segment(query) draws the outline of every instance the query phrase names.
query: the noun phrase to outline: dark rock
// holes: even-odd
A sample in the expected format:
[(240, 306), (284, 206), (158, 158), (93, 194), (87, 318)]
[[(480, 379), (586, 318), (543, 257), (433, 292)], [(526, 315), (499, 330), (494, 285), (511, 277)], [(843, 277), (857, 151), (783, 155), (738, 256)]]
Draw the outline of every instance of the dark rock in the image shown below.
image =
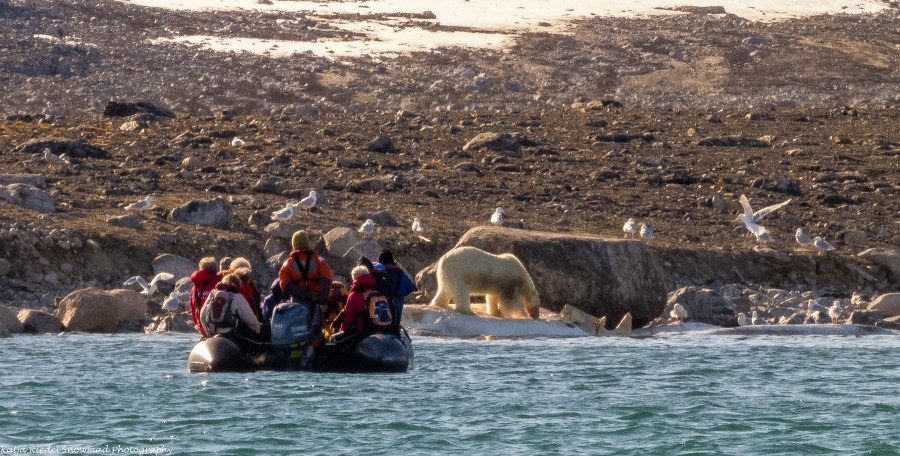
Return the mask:
[(697, 146), (735, 147), (768, 147), (770, 146), (769, 142), (754, 138), (734, 135), (725, 136), (707, 137), (702, 139), (697, 142)]
[(866, 325), (873, 325), (884, 318), (884, 312), (877, 310), (858, 310), (853, 312), (852, 312), (849, 319), (851, 324)]
[(262, 175), (256, 183), (250, 188), (254, 191), (262, 193), (281, 194), (288, 187), (288, 183), (278, 177), (270, 175)]
[(387, 135), (383, 135), (371, 141), (368, 145), (368, 150), (372, 152), (385, 153), (395, 152), (395, 147), (393, 142), (391, 138)]
[(133, 229), (137, 230), (141, 228), (140, 218), (136, 213), (127, 215), (112, 217), (106, 219), (107, 225), (111, 226), (115, 226)]
[(158, 107), (148, 102), (123, 102), (109, 101), (103, 110), (103, 115), (107, 117), (128, 117), (137, 114), (145, 113), (157, 117), (175, 118), (175, 114), (167, 109)]
[(220, 197), (212, 200), (195, 200), (173, 209), (169, 215), (170, 219), (183, 223), (194, 225), (201, 225), (222, 228), (228, 228), (230, 224), (233, 213), (232, 205)]
[(686, 321), (699, 322), (726, 327), (732, 327), (737, 326), (736, 313), (744, 309), (738, 309), (737, 305), (729, 301), (716, 291), (702, 287), (688, 286), (677, 290), (670, 295), (666, 307), (662, 313), (662, 318), (667, 318), (675, 303), (679, 303), (686, 309), (688, 314)]
[(652, 142), (654, 139), (653, 135), (649, 134), (636, 134), (616, 133), (611, 134), (599, 134), (594, 137), (595, 141), (603, 142), (626, 143), (635, 140), (640, 140), (648, 142)]
[(58, 156), (66, 153), (66, 156), (76, 158), (111, 159), (112, 157), (110, 153), (101, 148), (87, 144), (80, 140), (72, 140), (56, 137), (44, 137), (34, 139), (20, 145), (13, 151), (16, 152), (30, 154), (43, 154), (44, 150), (49, 149), (50, 152)]
[(0, 199), (15, 205), (40, 212), (45, 213), (54, 213), (56, 209), (53, 197), (47, 192), (31, 185), (18, 183), (9, 185), (4, 187), (0, 186)]
[(49, 333), (58, 333), (61, 329), (61, 324), (58, 318), (54, 315), (41, 311), (33, 309), (23, 309), (18, 312), (17, 317), (22, 324), (24, 333), (42, 334)]
[(377, 226), (384, 227), (393, 227), (400, 226), (396, 219), (395, 213), (387, 210), (383, 210), (377, 212), (364, 214), (363, 219), (371, 219), (375, 222)]
[(348, 189), (350, 192), (357, 193), (369, 192), (376, 193), (385, 190), (385, 183), (378, 179), (362, 179), (360, 180), (355, 180), (350, 182)]
[(479, 134), (466, 143), (463, 148), (464, 151), (473, 151), (486, 150), (498, 152), (519, 152), (521, 149), (521, 144), (519, 139), (509, 134), (501, 134), (488, 132)]

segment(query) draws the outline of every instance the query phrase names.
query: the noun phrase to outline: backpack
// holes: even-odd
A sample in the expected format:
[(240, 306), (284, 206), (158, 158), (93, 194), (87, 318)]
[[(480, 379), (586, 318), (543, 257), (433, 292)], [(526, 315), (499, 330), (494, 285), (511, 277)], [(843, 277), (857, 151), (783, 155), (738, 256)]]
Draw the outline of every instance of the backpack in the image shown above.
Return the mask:
[(230, 330), (236, 327), (236, 321), (234, 313), (232, 309), (233, 293), (228, 293), (227, 297), (224, 296), (227, 292), (218, 292), (210, 303), (205, 304), (211, 306), (209, 310), (210, 314), (210, 323), (212, 327), (212, 334), (220, 333), (219, 328)]
[(396, 287), (394, 283), (392, 283), (389, 273), (375, 268), (371, 273), (375, 279), (375, 285), (374, 289), (387, 298), (388, 302), (394, 303), (396, 294)]
[(393, 306), (386, 296), (376, 290), (370, 290), (365, 296), (366, 306), (364, 314), (364, 325), (369, 331), (386, 332), (390, 332), (394, 325), (393, 310)]

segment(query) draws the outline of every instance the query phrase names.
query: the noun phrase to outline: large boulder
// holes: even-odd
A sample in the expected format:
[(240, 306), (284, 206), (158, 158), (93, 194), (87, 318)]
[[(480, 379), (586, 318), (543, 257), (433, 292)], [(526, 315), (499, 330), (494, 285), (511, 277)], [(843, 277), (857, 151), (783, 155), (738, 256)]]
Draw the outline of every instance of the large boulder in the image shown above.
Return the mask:
[(375, 262), (383, 248), (377, 240), (371, 239), (362, 239), (351, 247), (341, 255), (336, 257), (329, 255), (330, 259), (335, 259), (335, 263), (331, 264), (334, 271), (339, 274), (349, 276), (353, 267), (356, 266), (360, 257), (364, 256)]
[(0, 174), (0, 186), (5, 186), (17, 183), (30, 185), (42, 189), (46, 189), (46, 179), (42, 176), (30, 174)]
[(499, 152), (509, 151), (514, 152), (518, 152), (521, 148), (520, 141), (516, 138), (509, 134), (501, 134), (490, 132), (485, 132), (477, 135), (464, 145), (463, 151), (476, 151), (484, 149)]
[(73, 140), (57, 137), (43, 137), (30, 140), (18, 146), (14, 151), (27, 154), (42, 154), (46, 149), (58, 156), (64, 154), (71, 158), (80, 158), (111, 159), (113, 155), (99, 147), (84, 143), (82, 140)]
[(877, 310), (883, 312), (885, 317), (894, 317), (900, 315), (900, 293), (888, 293), (880, 296), (872, 301), (868, 306), (868, 310)]
[(881, 248), (871, 248), (859, 253), (858, 256), (866, 259), (882, 267), (888, 271), (891, 282), (895, 284), (900, 284), (900, 253), (896, 250)]
[(170, 273), (174, 275), (176, 280), (190, 276), (198, 267), (194, 261), (188, 259), (177, 255), (169, 254), (163, 254), (156, 257), (151, 264), (155, 275), (164, 272)]
[(57, 315), (64, 327), (69, 331), (100, 332), (116, 332), (120, 321), (144, 320), (146, 312), (146, 302), (140, 294), (131, 290), (118, 290), (106, 291), (93, 288), (87, 288), (74, 291), (65, 297), (59, 304)]
[[(666, 304), (666, 293), (663, 275), (652, 253), (643, 242), (606, 239), (595, 235), (550, 233), (489, 226), (471, 228), (455, 246), (471, 246), (496, 254), (509, 252), (517, 256), (531, 275), (540, 296), (541, 306), (559, 313), (567, 303), (591, 315), (606, 316), (609, 321), (620, 321), (628, 311), (633, 314), (633, 327), (644, 326), (661, 314)], [(418, 287), (432, 295), (436, 289), (434, 276), (435, 266), (431, 265), (417, 276)]]
[(328, 255), (335, 257), (341, 257), (349, 250), (361, 240), (359, 235), (356, 230), (346, 227), (337, 227), (327, 232), (323, 237)]
[(4, 187), (0, 186), (0, 200), (4, 200), (12, 204), (40, 212), (47, 213), (51, 213), (55, 212), (55, 205), (53, 197), (47, 192), (29, 184), (15, 183)]
[(58, 318), (54, 315), (43, 311), (32, 309), (23, 309), (18, 312), (17, 317), (22, 324), (24, 333), (33, 333), (38, 334), (55, 333), (59, 332), (61, 328), (61, 324)]
[(144, 328), (144, 332), (168, 332), (195, 333), (196, 329), (189, 313), (177, 313), (179, 314), (160, 316), (154, 317)]
[(174, 113), (166, 108), (156, 106), (148, 102), (143, 101), (133, 102), (125, 102), (109, 101), (106, 105), (103, 112), (103, 116), (110, 117), (128, 117), (137, 114), (147, 114), (154, 117), (160, 117), (175, 118)]
[(221, 198), (217, 198), (209, 200), (194, 200), (172, 210), (168, 216), (172, 220), (187, 224), (208, 226), (220, 228), (228, 228), (230, 224), (233, 214), (233, 209), (230, 203)]
[(12, 333), (19, 333), (23, 332), (23, 324), (18, 320), (16, 311), (6, 306), (0, 306), (0, 327), (4, 327)]
[(721, 294), (716, 291), (701, 287), (689, 286), (681, 288), (670, 294), (667, 304), (662, 316), (667, 317), (676, 303), (680, 304), (688, 311), (686, 321), (705, 323), (725, 327), (739, 326), (735, 315), (741, 311), (746, 312), (747, 309), (738, 309), (737, 305), (724, 298)]

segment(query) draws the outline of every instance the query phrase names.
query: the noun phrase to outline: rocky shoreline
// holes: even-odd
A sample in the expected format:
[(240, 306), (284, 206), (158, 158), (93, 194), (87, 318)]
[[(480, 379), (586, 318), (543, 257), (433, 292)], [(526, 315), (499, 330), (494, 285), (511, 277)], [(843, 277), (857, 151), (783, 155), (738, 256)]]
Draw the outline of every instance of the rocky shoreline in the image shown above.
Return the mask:
[[(880, 14), (821, 16), (764, 23), (701, 11), (664, 17), (584, 19), (567, 32), (537, 31), (520, 35), (511, 49), (500, 52), (455, 48), (385, 59), (361, 58), (330, 59), (303, 54), (287, 58), (210, 52), (179, 44), (153, 44), (153, 40), (188, 34), (306, 40), (339, 35), (326, 21), (309, 19), (286, 29), (278, 14), (172, 12), (111, 1), (0, 1), (0, 79), (8, 89), (0, 94), (0, 303), (15, 309), (51, 309), (74, 289), (118, 289), (126, 277), (156, 273), (155, 259), (169, 253), (193, 264), (203, 255), (247, 257), (262, 283), (267, 283), (293, 229), (310, 229), (339, 274), (346, 275), (353, 255), (389, 247), (412, 274), (426, 269), (471, 229), (485, 224), (497, 205), (507, 210), (507, 228), (620, 239), (622, 223), (631, 216), (650, 225), (658, 236), (646, 244), (661, 272), (668, 305), (654, 324), (667, 324), (670, 307), (679, 295), (698, 320), (728, 326), (736, 313), (756, 310), (772, 324), (791, 318), (812, 300), (840, 301), (848, 312), (864, 312), (871, 301), (900, 289), (900, 167), (898, 163), (900, 108), (900, 17), (895, 4)], [(747, 195), (755, 208), (792, 200), (764, 221), (775, 239), (761, 246), (743, 239), (738, 196)], [(289, 223), (271, 223), (271, 213), (304, 196), (315, 189), (323, 199), (311, 214), (299, 214)], [(796, 227), (834, 243), (838, 251), (819, 256), (792, 241)], [(346, 240), (369, 217), (377, 226), (373, 239)], [(152, 194), (155, 208), (135, 214), (123, 208)], [(408, 229), (415, 216), (426, 224), (425, 240)]]

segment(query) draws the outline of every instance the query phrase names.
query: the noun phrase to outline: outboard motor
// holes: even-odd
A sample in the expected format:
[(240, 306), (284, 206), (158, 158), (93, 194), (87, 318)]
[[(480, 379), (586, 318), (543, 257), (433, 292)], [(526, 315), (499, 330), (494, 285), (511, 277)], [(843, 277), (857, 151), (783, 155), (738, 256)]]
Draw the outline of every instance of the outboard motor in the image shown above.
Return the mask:
[(310, 311), (308, 305), (294, 302), (286, 302), (277, 305), (273, 311), (271, 323), (271, 341), (273, 352), (274, 362), (278, 365), (290, 368), (303, 368), (309, 365), (313, 355), (313, 351), (310, 342), (315, 337), (313, 322), (310, 322)]
[(224, 337), (216, 336), (215, 337), (207, 338), (196, 344), (189, 355), (188, 364), (188, 368), (191, 373), (234, 371), (240, 370), (245, 367), (243, 361), (243, 355), (240, 349), (236, 343)]

